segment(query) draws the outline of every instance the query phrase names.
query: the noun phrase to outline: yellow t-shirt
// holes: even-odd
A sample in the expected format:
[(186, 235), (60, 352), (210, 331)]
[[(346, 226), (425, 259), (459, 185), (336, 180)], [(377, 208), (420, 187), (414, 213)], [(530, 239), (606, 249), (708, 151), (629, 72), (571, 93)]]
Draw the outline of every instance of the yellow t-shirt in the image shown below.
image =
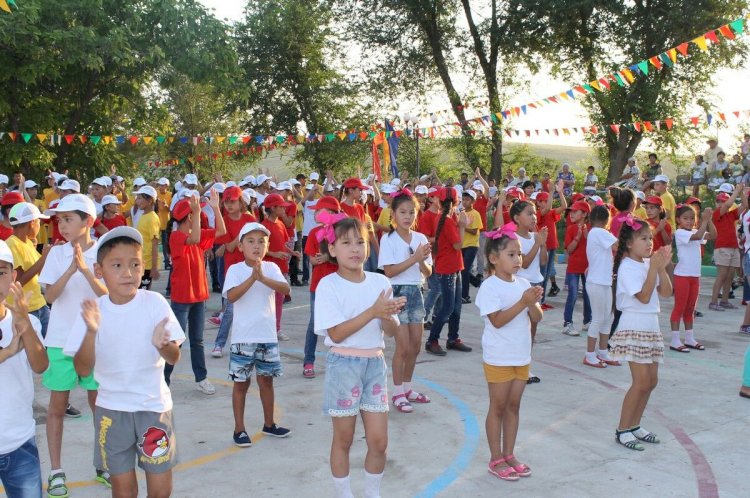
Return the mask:
[(59, 195), (58, 194), (54, 188), (45, 188), (43, 191), (44, 202), (48, 205), (54, 200), (59, 199)]
[[(125, 203), (121, 204), (121, 213), (124, 215), (129, 212), (134, 205), (135, 200), (135, 196), (129, 196), (128, 201)], [(126, 216), (126, 219), (128, 226), (133, 226), (132, 219), (130, 216)], [(145, 252), (144, 255), (145, 258)]]
[[(16, 269), (20, 268), (24, 271), (28, 271), (41, 257), (36, 248), (32, 240), (28, 239), (24, 242), (13, 234), (5, 241), (12, 252)], [(38, 279), (38, 274), (35, 274), (23, 287), (24, 292), (30, 294), (28, 301), (29, 311), (35, 311), (43, 307), (47, 303), (42, 294), (40, 285)], [(14, 300), (10, 294), (5, 301), (12, 304)]]
[(158, 214), (160, 221), (160, 230), (166, 230), (169, 217), (170, 213), (169, 209), (172, 199), (172, 193), (168, 190), (163, 193), (157, 191), (157, 198), (165, 204), (161, 207)]
[(392, 210), (390, 206), (385, 206), (387, 207), (382, 208), (376, 223), (382, 226), (395, 226), (391, 217)]
[(670, 192), (666, 191), (660, 195), (663, 204), (663, 208), (667, 211), (668, 219), (673, 231), (676, 229), (675, 215), (676, 207), (676, 203), (674, 198)]
[(304, 212), (302, 203), (297, 203), (297, 213), (295, 223), (295, 231), (300, 233), (303, 229), (304, 223)]
[[(157, 245), (160, 237), (160, 223), (158, 215), (152, 211), (144, 214), (139, 219), (137, 228), (143, 238), (142, 256), (144, 263), (144, 269), (148, 270), (152, 270), (152, 251), (154, 240), (155, 238), (157, 241)], [(155, 262), (158, 268), (159, 262), (157, 253), (157, 261)]]
[(647, 218), (647, 213), (644, 207), (642, 206), (634, 210), (633, 215), (637, 218), (644, 220), (648, 219)]
[[(45, 221), (40, 219), (40, 227), (39, 232), (37, 236), (37, 244), (48, 244), (48, 224), (43, 222)], [(40, 212), (44, 213), (48, 206), (44, 200), (40, 199), (34, 199), (33, 202), (36, 205)]]
[(471, 229), (477, 229), (477, 234), (470, 234), (468, 231), (464, 232), (464, 236), (462, 244), (462, 248), (475, 247), (479, 247), (479, 243), (480, 231), (484, 228), (483, 225), (480, 213), (474, 208), (471, 212), (467, 211), (466, 213), (468, 220), (466, 228)]

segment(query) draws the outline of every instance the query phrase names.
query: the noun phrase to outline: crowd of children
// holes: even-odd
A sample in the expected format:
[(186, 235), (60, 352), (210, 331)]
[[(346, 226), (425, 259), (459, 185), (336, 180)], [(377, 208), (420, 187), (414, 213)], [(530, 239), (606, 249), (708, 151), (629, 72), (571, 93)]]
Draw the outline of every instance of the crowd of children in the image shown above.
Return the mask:
[[(574, 315), (579, 293), (583, 300), (582, 329), (588, 336), (582, 365), (600, 369), (629, 364), (633, 383), (624, 398), (615, 440), (629, 449), (644, 450), (641, 442), (659, 443), (658, 437), (640, 426), (641, 417), (657, 381), (664, 345), (658, 322), (659, 298), (674, 297), (669, 348), (680, 353), (705, 350), (693, 333), (704, 245), (712, 239), (718, 273), (709, 309), (719, 311), (735, 308), (729, 301), (735, 269), (750, 267), (747, 237), (741, 259), (735, 225), (750, 229), (750, 213), (743, 183), (718, 185), (715, 209), (702, 209), (697, 197), (676, 205), (665, 174), (653, 174), (643, 184), (646, 192), (623, 186), (597, 191), (598, 179), (589, 170), (583, 194), (575, 192), (574, 175), (565, 167), (555, 183), (525, 180), (500, 189), (479, 174), (442, 182), (434, 172), (414, 180), (398, 178), (386, 183), (353, 177), (338, 183), (330, 170), (323, 178), (316, 172), (277, 183), (265, 173), (225, 184), (219, 175), (205, 185), (189, 173), (170, 191), (170, 180), (135, 178), (132, 193), (117, 175), (94, 178), (85, 196), (76, 180), (51, 171), (41, 200), (36, 183), (17, 174), (10, 189), (0, 176), (0, 299), (0, 382), (14, 387), (0, 393), (2, 427), (23, 428), (10, 433), (0, 428), (0, 456), (12, 455), (19, 468), (0, 470), (8, 496), (41, 496), (42, 484), (31, 409), (34, 371), (50, 392), (46, 431), (51, 467), (45, 491), (50, 498), (70, 495), (61, 454), (65, 416), (81, 416), (67, 401), (76, 385), (86, 390), (94, 424), (93, 476), (117, 496), (137, 495), (136, 464), (146, 472), (150, 496), (170, 496), (177, 449), (169, 384), (184, 341), (188, 342), (196, 389), (209, 396), (217, 392), (208, 378), (204, 345), (205, 307), (212, 290), (222, 294), (222, 311), (208, 320), (219, 326), (211, 356), (221, 358), (229, 342), (228, 375), (233, 384), (234, 445), (245, 448), (252, 444), (244, 423), (245, 401), (254, 370), (259, 389), (266, 436), (287, 437), (292, 432), (275, 421), (273, 379), (283, 372), (278, 342), (290, 339), (283, 329), (282, 306), (291, 299), (291, 287), (310, 286), (310, 316), (305, 337), (302, 376), (314, 379), (318, 335), (328, 349), (322, 411), (333, 420), (330, 465), (337, 497), (351, 497), (349, 456), (358, 414), (366, 429), (365, 496), (377, 498), (386, 463), (388, 407), (407, 414), (432, 400), (411, 383), (426, 329), (425, 352), (438, 356), (473, 350), (459, 336), (462, 307), (471, 303), (471, 286), (479, 287), (475, 304), (485, 322), (481, 341), (483, 368), (490, 392), (486, 426), (490, 454), (488, 473), (506, 481), (531, 476), (531, 467), (514, 457), (521, 399), (526, 385), (542, 381), (530, 371), (533, 341), (545, 311), (554, 308), (544, 299), (561, 291), (554, 278), (561, 231), (567, 265), (564, 282), (567, 295), (560, 325), (563, 335), (580, 336)], [(149, 290), (167, 274), (166, 296)], [(392, 357), (385, 361), (386, 336), (395, 338)], [(750, 333), (750, 312), (740, 331)], [(392, 370), (393, 387), (389, 397), (388, 364)], [(439, 336), (448, 324), (444, 350)]]

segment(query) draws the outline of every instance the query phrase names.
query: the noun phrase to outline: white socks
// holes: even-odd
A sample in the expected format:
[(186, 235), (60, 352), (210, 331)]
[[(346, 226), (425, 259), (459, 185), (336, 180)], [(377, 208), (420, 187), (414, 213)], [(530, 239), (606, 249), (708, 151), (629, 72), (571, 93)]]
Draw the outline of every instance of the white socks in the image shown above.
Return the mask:
[(365, 498), (380, 498), (380, 487), (383, 476), (383, 473), (377, 474), (371, 474), (364, 470), (365, 478), (365, 492), (364, 494)]
[(341, 478), (339, 478), (332, 476), (336, 493), (335, 496), (338, 498), (354, 498), (351, 488), (350, 481), (350, 477), (348, 476)]
[(586, 359), (589, 363), (594, 364), (598, 364), (599, 362), (596, 352), (586, 352)]
[(405, 393), (409, 393), (410, 390), (411, 392), (411, 382), (403, 382), (403, 392)]
[(401, 395), (399, 394), (404, 394), (405, 390), (404, 389), (404, 385), (395, 385), (394, 383), (394, 396)]
[(697, 344), (697, 342), (694, 337), (694, 332), (691, 328), (690, 330), (686, 330), (685, 339), (685, 343), (692, 346)]
[(602, 349), (598, 350), (598, 357), (599, 357), (606, 360), (610, 360), (609, 354), (607, 349), (601, 350)]
[(682, 345), (682, 343), (680, 339), (680, 331), (678, 330), (676, 331), (672, 331), (671, 346), (676, 348)]

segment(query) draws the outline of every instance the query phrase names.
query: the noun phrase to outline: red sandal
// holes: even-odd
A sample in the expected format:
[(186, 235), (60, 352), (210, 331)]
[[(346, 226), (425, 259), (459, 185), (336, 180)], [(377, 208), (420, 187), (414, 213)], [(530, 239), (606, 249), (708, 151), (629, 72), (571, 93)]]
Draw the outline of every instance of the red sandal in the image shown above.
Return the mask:
[(408, 399), (405, 393), (401, 393), (393, 396), (392, 401), (396, 410), (402, 413), (410, 413), (414, 410)]
[[(418, 403), (425, 404), (431, 402), (430, 398), (422, 393), (417, 392), (410, 390), (405, 393), (407, 400), (411, 403)], [(413, 393), (416, 397), (410, 397)]]
[[(529, 466), (523, 463), (519, 463), (518, 465), (512, 467), (515, 471), (520, 477), (529, 477), (532, 473)], [(510, 454), (512, 455), (505, 457), (506, 464), (510, 460), (515, 459), (514, 455)]]
[(502, 463), (506, 463), (506, 458), (501, 458), (493, 461), (491, 460), (488, 465), (488, 472), (498, 478), (503, 480), (510, 481), (516, 481), (520, 479), (515, 469), (507, 465), (501, 470), (497, 471), (494, 467)]

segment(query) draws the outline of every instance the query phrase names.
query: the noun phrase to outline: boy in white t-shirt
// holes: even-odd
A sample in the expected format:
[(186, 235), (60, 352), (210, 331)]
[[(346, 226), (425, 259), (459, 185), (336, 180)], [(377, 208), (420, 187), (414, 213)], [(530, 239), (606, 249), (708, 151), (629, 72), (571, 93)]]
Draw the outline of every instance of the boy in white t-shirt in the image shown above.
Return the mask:
[[(0, 404), (0, 470), (0, 480), (8, 497), (42, 497), (42, 485), (40, 463), (35, 438), (35, 421), (33, 416), (34, 384), (32, 372), (40, 374), (48, 367), (48, 359), (42, 344), (41, 324), (35, 317), (28, 315), (28, 305), (21, 285), (14, 281), (16, 277), (12, 253), (4, 241), (0, 241), (0, 318)], [(15, 305), (5, 304), (5, 300), (12, 293)]]
[(96, 368), (96, 376), (100, 384), (94, 416), (96, 431), (95, 466), (110, 472), (113, 496), (138, 496), (138, 485), (135, 472), (135, 463), (146, 472), (147, 480), (148, 497), (169, 497), (172, 492), (172, 469), (176, 464), (176, 440), (172, 419), (172, 397), (163, 375), (165, 363), (176, 364), (180, 357), (179, 345), (185, 340), (185, 335), (165, 298), (158, 293), (138, 289), (143, 275), (142, 236), (133, 227), (118, 227), (101, 237), (97, 252), (96, 275), (106, 283), (109, 293), (96, 299), (87, 299), (79, 306), (82, 310), (72, 328), (63, 352), (73, 356), (76, 372), (81, 376), (90, 375)]
[[(66, 477), (61, 464), (61, 452), (63, 429), (63, 419), (66, 413), (70, 391), (78, 385), (87, 390), (89, 405), (93, 413), (96, 400), (98, 385), (92, 375), (81, 377), (75, 371), (72, 358), (63, 354), (62, 350), (65, 346), (72, 326), (79, 314), (81, 302), (86, 299), (92, 299), (107, 294), (107, 289), (91, 271), (96, 260), (97, 243), (92, 239), (90, 234), (96, 215), (96, 209), (92, 199), (78, 193), (66, 195), (51, 211), (57, 216), (59, 232), (68, 242), (63, 245), (51, 247), (39, 277), (39, 283), (45, 286), (45, 299), (52, 305), (45, 341), (50, 366), (42, 377), (42, 384), (51, 391), (47, 419), (47, 441), (50, 457), (51, 471), (48, 480), (48, 494), (53, 497), (68, 495)], [(109, 487), (109, 476), (101, 469), (96, 469), (96, 480)]]
[(274, 401), (273, 378), (282, 375), (276, 328), (276, 310), (275, 293), (287, 294), (291, 289), (276, 263), (262, 261), (268, 250), (270, 232), (262, 223), (245, 223), (238, 236), (240, 249), (245, 258), (244, 262), (230, 266), (225, 277), (223, 296), (234, 304), (235, 313), (231, 331), (229, 377), (234, 383), (232, 397), (235, 425), (233, 437), (235, 445), (248, 448), (252, 443), (245, 429), (244, 420), (245, 403), (253, 369), (255, 369), (264, 415), (263, 434), (275, 437), (287, 437), (291, 431), (276, 424), (273, 417)]

